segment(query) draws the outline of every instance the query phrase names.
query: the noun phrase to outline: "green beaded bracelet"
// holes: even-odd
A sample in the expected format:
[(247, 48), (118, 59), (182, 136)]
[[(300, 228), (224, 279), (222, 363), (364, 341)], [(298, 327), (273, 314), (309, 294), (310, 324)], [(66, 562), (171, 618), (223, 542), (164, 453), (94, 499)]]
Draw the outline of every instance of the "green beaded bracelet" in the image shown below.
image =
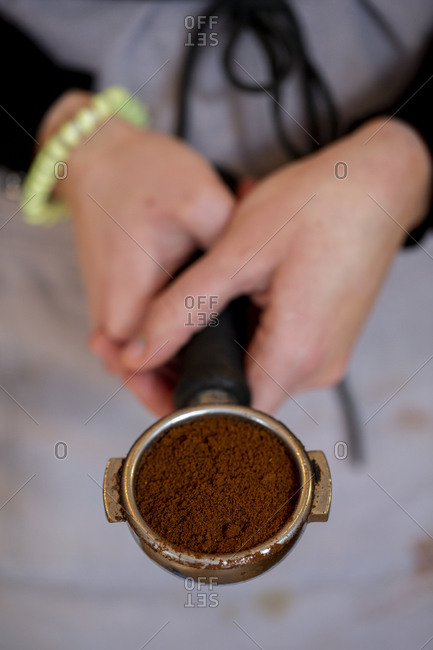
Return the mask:
[(71, 120), (62, 125), (58, 131), (48, 140), (36, 156), (24, 180), (21, 193), (21, 208), (25, 222), (34, 225), (51, 225), (63, 219), (66, 214), (66, 208), (62, 202), (51, 198), (52, 191), (57, 181), (65, 177), (66, 166), (66, 160), (70, 151), (79, 145), (85, 138), (93, 133), (114, 115), (118, 115), (127, 121), (139, 127), (146, 128), (148, 124), (148, 113), (144, 104), (121, 86), (111, 86), (93, 96), (90, 107), (81, 108)]

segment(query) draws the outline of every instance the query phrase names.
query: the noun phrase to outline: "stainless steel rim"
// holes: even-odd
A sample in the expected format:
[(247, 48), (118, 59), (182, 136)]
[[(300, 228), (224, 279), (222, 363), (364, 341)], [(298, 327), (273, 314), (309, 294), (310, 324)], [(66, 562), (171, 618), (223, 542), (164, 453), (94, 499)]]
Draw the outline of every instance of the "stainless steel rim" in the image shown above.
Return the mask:
[[(291, 548), (303, 530), (311, 509), (314, 487), (310, 461), (302, 444), (282, 423), (266, 414), (248, 407), (233, 405), (214, 405), (181, 409), (174, 414), (161, 419), (148, 429), (132, 446), (125, 460), (121, 480), (121, 492), (122, 504), (127, 514), (128, 523), (143, 543), (172, 562), (199, 569), (220, 569), (245, 565), (257, 562), (287, 546)], [(152, 443), (165, 431), (175, 425), (210, 415), (234, 416), (248, 421), (252, 421), (276, 434), (288, 448), (298, 469), (301, 486), (299, 490), (297, 505), (289, 521), (276, 535), (264, 543), (237, 553), (222, 555), (199, 555), (183, 553), (175, 549), (166, 541), (149, 528), (139, 512), (135, 499), (135, 481), (142, 455), (147, 446)]]

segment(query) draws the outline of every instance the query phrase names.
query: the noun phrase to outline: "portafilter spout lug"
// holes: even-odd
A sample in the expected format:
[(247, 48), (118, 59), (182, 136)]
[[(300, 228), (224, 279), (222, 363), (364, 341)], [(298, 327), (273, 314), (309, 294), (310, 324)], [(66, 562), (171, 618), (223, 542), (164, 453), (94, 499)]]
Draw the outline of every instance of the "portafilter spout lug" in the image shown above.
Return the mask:
[(121, 482), (121, 475), (124, 459), (122, 458), (110, 458), (107, 464), (104, 477), (103, 488), (103, 495), (105, 511), (107, 519), (111, 523), (126, 521), (125, 512), (121, 502), (120, 488)]
[(314, 494), (310, 512), (307, 522), (327, 522), (330, 509), (332, 493), (332, 487), (331, 476), (329, 466), (323, 451), (318, 450), (306, 451), (312, 466), (313, 472)]

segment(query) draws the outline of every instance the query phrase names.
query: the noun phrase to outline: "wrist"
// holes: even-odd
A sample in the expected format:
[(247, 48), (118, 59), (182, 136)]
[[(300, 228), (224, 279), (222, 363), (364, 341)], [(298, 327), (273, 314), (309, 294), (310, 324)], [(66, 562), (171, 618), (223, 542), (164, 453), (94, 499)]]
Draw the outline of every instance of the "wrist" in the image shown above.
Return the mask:
[(45, 114), (39, 126), (37, 133), (37, 140), (41, 148), (47, 141), (62, 125), (73, 117), (80, 108), (90, 106), (92, 94), (89, 92), (78, 90), (68, 90), (59, 97), (50, 107)]
[[(32, 224), (54, 224), (65, 216), (67, 206), (52, 197), (58, 180), (67, 176), (67, 160), (76, 148), (96, 133), (116, 116), (140, 128), (146, 128), (148, 120), (147, 108), (136, 98), (121, 86), (111, 86), (92, 96), (78, 92), (68, 93), (56, 102), (46, 116), (40, 128), (40, 134), (42, 145), (36, 156), (24, 181), (21, 194), (21, 206), (25, 220)], [(72, 118), (63, 120), (72, 111)]]
[(401, 227), (408, 231), (414, 229), (422, 222), (426, 215), (431, 202), (431, 194), (433, 170), (432, 157), (425, 143), (419, 133), (409, 124), (397, 118), (385, 117), (370, 120), (357, 130), (368, 157), (370, 176), (370, 181), (373, 187), (380, 186), (381, 196), (387, 201), (390, 208), (395, 210), (395, 215)]

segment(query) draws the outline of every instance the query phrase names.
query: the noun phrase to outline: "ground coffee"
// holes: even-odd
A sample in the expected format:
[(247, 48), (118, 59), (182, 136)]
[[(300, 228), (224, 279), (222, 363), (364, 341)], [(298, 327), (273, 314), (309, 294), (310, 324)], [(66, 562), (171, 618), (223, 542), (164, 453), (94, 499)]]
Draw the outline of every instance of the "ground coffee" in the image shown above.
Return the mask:
[(175, 426), (158, 439), (144, 454), (138, 474), (135, 489), (136, 502), (145, 521), (153, 530), (179, 550), (210, 554), (232, 553), (250, 548), (264, 542), (280, 530), (290, 517), (297, 503), (299, 488), (299, 474), (285, 447), (278, 437), (260, 426), (227, 416), (211, 416), (192, 423)]

